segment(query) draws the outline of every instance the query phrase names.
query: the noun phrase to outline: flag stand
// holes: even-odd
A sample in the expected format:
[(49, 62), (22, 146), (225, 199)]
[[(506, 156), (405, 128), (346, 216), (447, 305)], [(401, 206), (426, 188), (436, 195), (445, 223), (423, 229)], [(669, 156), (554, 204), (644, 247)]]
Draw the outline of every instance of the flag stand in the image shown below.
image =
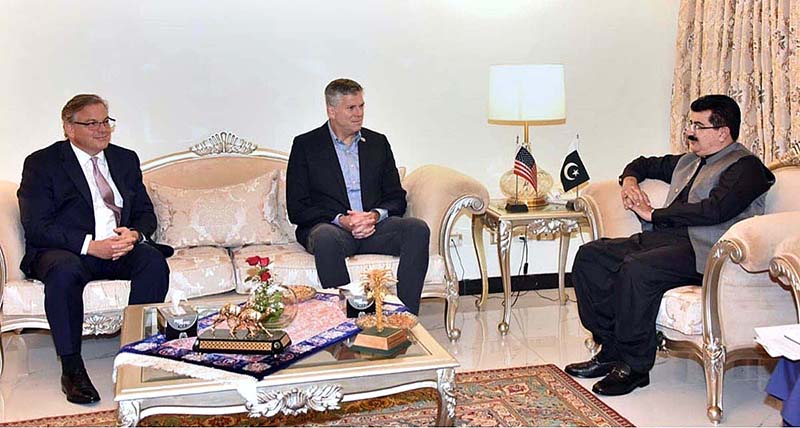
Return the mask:
[[(527, 203), (522, 203), (519, 199), (519, 181), (518, 177), (514, 174), (515, 186), (515, 192), (513, 201), (509, 199), (505, 207), (506, 212), (513, 213), (523, 213), (529, 211)], [(517, 146), (519, 146), (519, 136), (517, 136)], [(516, 150), (519, 151), (519, 148)]]
[[(580, 195), (580, 185), (590, 180), (590, 178), (584, 164), (580, 157), (578, 150), (580, 135), (576, 134), (575, 140), (571, 143), (569, 147), (561, 169), (561, 181), (565, 196), (571, 189), (575, 188), (576, 200)], [(574, 200), (570, 200), (574, 204)]]

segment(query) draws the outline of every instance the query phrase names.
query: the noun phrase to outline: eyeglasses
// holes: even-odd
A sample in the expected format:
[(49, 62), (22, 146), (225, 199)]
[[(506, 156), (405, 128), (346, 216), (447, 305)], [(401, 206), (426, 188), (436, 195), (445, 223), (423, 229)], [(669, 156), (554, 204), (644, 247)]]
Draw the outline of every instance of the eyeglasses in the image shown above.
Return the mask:
[(688, 122), (685, 126), (684, 130), (695, 132), (698, 130), (709, 129), (716, 129), (721, 128), (726, 126), (727, 125), (713, 126), (706, 126), (699, 122)]
[(104, 120), (99, 122), (97, 121), (84, 122), (70, 121), (72, 123), (84, 126), (93, 131), (98, 131), (102, 127), (107, 127), (112, 130), (115, 128), (115, 124), (116, 120), (112, 118), (108, 117)]

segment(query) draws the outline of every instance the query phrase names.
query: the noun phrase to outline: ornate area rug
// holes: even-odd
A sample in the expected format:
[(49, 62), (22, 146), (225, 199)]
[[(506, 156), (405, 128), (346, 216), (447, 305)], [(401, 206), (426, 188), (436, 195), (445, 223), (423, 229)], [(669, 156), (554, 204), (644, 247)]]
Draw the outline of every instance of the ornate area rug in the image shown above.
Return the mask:
[[(457, 397), (456, 426), (633, 426), (630, 422), (594, 396), (554, 365), (545, 365), (517, 368), (457, 373)], [(340, 410), (322, 413), (313, 412), (295, 417), (249, 418), (244, 414), (209, 416), (165, 415), (152, 416), (142, 420), (139, 426), (280, 426), (295, 425), (320, 426), (434, 426), (437, 405), (435, 390), (425, 389), (382, 398), (343, 403)], [(47, 418), (0, 424), (0, 426), (113, 426), (116, 422), (116, 411), (103, 411), (88, 414)]]

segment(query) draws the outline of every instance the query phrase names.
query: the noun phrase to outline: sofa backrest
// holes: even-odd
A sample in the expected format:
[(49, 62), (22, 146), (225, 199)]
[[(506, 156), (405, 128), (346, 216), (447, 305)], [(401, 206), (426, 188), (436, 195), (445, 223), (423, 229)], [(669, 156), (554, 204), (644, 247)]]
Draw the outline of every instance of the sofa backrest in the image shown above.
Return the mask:
[(164, 156), (142, 164), (143, 178), (159, 218), (159, 226), (154, 239), (180, 248), (199, 245), (236, 246), (257, 243), (285, 243), (294, 240), (294, 230), (286, 215), (285, 177), (288, 155), (277, 151), (262, 149), (229, 133), (219, 133), (185, 151)]
[(790, 211), (800, 211), (800, 167), (796, 166), (787, 166), (772, 170), (776, 177), (776, 182), (767, 193), (765, 211), (767, 213), (774, 213)]
[[(24, 276), (19, 267), (20, 263), (25, 251), (24, 231), (20, 221), (19, 207), (16, 193), (19, 186), (16, 182), (0, 181), (0, 226), (0, 271), (0, 285), (7, 281), (23, 279)], [(5, 265), (5, 269), (1, 268)]]

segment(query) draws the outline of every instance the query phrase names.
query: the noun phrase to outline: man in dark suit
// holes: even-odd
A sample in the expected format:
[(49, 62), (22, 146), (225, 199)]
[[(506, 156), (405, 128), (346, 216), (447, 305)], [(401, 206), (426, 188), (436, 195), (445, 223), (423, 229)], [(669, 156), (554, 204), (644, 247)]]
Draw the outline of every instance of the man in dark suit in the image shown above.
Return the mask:
[(171, 254), (171, 248), (154, 244), (148, 238), (156, 229), (156, 218), (151, 201), (144, 188), (138, 157), (133, 151), (109, 144), (115, 121), (109, 117), (106, 101), (95, 94), (74, 96), (62, 109), (63, 129), (67, 140), (57, 142), (30, 155), (25, 161), (18, 195), (21, 219), (25, 231), (26, 251), (20, 266), (27, 276), (43, 281), (45, 289), (45, 310), (62, 368), (61, 384), (68, 401), (83, 404), (98, 401), (100, 397), (85, 369), (81, 354), (81, 342), (83, 319), (83, 290), (88, 281), (102, 279), (129, 279), (131, 283), (129, 304), (163, 302), (169, 283), (169, 271), (165, 258)]
[(362, 127), (364, 110), (363, 89), (357, 82), (347, 79), (336, 79), (325, 88), (326, 109), (329, 120), (320, 127), (295, 138), (292, 147), (287, 170), (287, 207), (290, 220), (297, 225), (296, 238), (315, 258), (316, 268), (322, 286), (326, 288), (344, 285), (351, 281), (345, 263), (345, 258), (357, 254), (387, 254), (401, 257), (398, 272), (398, 296), (411, 312), (418, 313), (421, 292), (428, 265), (429, 229), (424, 221), (413, 218), (402, 218), (406, 208), (406, 193), (401, 185), (391, 148), (385, 136)]

